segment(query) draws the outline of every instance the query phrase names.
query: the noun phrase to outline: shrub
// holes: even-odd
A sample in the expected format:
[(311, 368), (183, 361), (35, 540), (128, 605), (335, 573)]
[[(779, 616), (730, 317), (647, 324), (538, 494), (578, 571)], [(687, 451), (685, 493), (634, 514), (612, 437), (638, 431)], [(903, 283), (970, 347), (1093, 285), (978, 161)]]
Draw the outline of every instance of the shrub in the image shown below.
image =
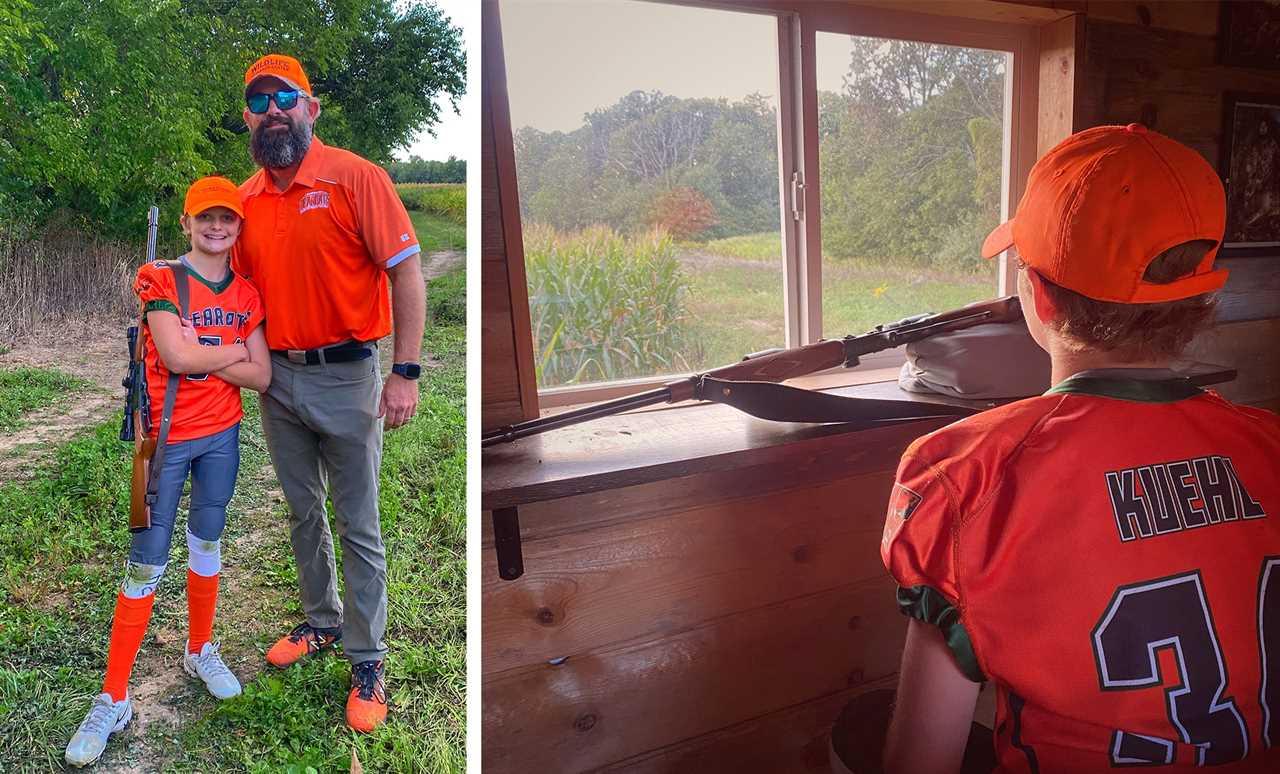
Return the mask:
[(652, 226), (665, 229), (676, 240), (695, 240), (718, 223), (714, 207), (705, 195), (696, 189), (687, 186), (664, 191), (653, 199), (649, 221)]
[(625, 238), (607, 226), (598, 225), (572, 232), (561, 232), (547, 225), (531, 224), (524, 229), (525, 264), (530, 294), (530, 310), (540, 386), (644, 376), (689, 368), (681, 354), (686, 336), (688, 282), (676, 257), (672, 236), (661, 228)]

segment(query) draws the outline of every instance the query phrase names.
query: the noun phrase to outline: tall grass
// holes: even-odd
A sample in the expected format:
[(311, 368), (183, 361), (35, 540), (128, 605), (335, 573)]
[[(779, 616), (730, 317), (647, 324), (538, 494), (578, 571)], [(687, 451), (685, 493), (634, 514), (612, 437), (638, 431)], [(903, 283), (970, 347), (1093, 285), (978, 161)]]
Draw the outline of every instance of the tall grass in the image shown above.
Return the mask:
[(10, 341), (67, 320), (81, 321), (98, 317), (127, 317), (138, 310), (130, 287), (137, 268), (145, 258), (145, 246), (98, 239), (75, 230), (52, 227), (43, 234), (26, 235), (0, 230), (0, 340)]
[(417, 210), (434, 213), (443, 216), (460, 225), (466, 225), (466, 186), (462, 184), (436, 184), (402, 183), (395, 186), (406, 208), (411, 211)]
[(615, 379), (688, 369), (687, 305), (688, 283), (677, 257), (674, 243), (666, 231), (654, 230), (626, 237), (605, 226), (593, 226), (576, 232), (561, 232), (547, 225), (531, 224), (524, 231), (525, 260), (539, 385), (544, 386)]

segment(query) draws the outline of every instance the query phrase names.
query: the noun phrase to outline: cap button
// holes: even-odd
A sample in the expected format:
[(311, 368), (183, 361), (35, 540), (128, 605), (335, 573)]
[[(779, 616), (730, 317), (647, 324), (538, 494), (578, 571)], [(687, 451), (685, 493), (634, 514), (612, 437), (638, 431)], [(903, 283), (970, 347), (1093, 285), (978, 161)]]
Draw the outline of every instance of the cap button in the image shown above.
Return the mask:
[(1148, 131), (1147, 127), (1139, 123), (1130, 123), (1124, 128), (1129, 132), (1139, 134), (1144, 134)]

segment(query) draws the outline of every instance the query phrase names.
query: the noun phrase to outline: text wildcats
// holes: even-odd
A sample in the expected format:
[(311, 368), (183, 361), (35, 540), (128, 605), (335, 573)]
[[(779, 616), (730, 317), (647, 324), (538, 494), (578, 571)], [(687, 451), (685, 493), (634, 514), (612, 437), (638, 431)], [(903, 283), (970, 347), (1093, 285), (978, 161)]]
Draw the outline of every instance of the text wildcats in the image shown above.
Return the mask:
[(1108, 472), (1104, 475), (1121, 540), (1125, 542), (1212, 524), (1265, 517), (1266, 513), (1260, 503), (1252, 498), (1239, 478), (1229, 457), (1206, 456)]

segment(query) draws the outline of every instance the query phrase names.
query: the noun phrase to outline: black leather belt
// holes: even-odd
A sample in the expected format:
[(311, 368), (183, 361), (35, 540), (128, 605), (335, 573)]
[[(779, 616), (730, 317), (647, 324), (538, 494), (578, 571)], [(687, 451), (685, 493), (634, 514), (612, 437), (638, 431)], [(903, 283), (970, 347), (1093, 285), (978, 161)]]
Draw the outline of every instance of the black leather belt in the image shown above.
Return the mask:
[(273, 353), (286, 357), (291, 362), (308, 365), (317, 365), (322, 362), (331, 363), (353, 362), (373, 356), (373, 349), (367, 344), (356, 341), (350, 341), (325, 348), (306, 350), (272, 350)]

